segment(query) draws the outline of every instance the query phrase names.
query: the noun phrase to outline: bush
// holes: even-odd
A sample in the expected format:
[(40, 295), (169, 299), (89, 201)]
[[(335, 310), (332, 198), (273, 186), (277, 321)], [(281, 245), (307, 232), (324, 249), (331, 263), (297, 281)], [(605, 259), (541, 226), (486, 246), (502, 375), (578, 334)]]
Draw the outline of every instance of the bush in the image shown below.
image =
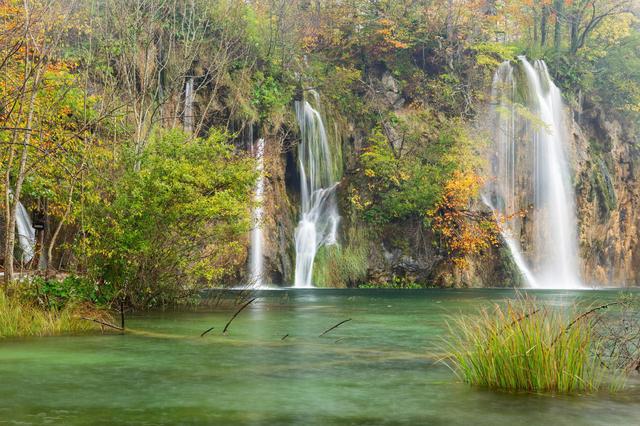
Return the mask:
[(22, 281), (16, 291), (17, 295), (25, 302), (36, 301), (43, 307), (50, 309), (63, 309), (69, 304), (85, 303), (85, 302), (104, 307), (108, 306), (112, 301), (116, 295), (116, 291), (113, 285), (107, 283), (99, 284), (93, 281), (88, 278), (75, 276), (68, 276), (61, 280), (53, 279), (46, 279), (42, 277), (35, 277), (27, 281)]
[(382, 289), (419, 289), (429, 287), (427, 286), (404, 277), (394, 276), (391, 280), (383, 283), (367, 283), (359, 285), (358, 288), (369, 289), (381, 288)]
[(592, 354), (593, 349), (599, 346), (599, 341), (595, 337), (590, 316), (579, 315), (575, 310), (565, 313), (539, 306), (533, 299), (521, 299), (490, 310), (484, 309), (477, 315), (460, 317), (451, 327), (450, 354), (448, 359), (455, 372), (467, 383), (495, 389), (518, 391), (547, 391), (564, 393), (597, 390), (603, 386), (606, 369)]
[(225, 279), (230, 279), (244, 263), (246, 251), (242, 241), (250, 228), (250, 214), (252, 191), (256, 176), (254, 164), (251, 159), (237, 153), (228, 142), (229, 135), (212, 128), (208, 139), (193, 138), (177, 130), (159, 132), (154, 135), (139, 161), (139, 171), (132, 167), (114, 182), (108, 182), (103, 194), (90, 205), (86, 212), (85, 228), (87, 237), (79, 246), (84, 249), (87, 257), (90, 276), (97, 281), (114, 286), (131, 305), (142, 308), (174, 301), (204, 287), (223, 283)]

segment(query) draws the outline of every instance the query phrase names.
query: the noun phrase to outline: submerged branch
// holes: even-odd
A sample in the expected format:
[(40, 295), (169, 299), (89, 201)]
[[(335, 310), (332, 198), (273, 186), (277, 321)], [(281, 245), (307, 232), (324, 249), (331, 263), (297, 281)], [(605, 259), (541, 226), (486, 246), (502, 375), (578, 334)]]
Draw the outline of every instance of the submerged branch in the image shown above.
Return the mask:
[(84, 317), (81, 317), (82, 320), (85, 320), (97, 323), (104, 326), (120, 331), (124, 331), (124, 328), (115, 325), (107, 322), (96, 319)]
[(204, 337), (204, 336), (215, 328), (216, 327), (212, 327), (206, 330), (202, 333), (201, 333), (200, 337)]
[(239, 313), (243, 310), (250, 304), (258, 298), (253, 298), (247, 302), (239, 308), (227, 323), (224, 328), (222, 333), (226, 335), (227, 330), (232, 321), (236, 318)]
[(343, 324), (352, 320), (353, 319), (349, 318), (338, 323), (326, 330), (318, 336), (321, 337), (326, 334), (335, 329)]

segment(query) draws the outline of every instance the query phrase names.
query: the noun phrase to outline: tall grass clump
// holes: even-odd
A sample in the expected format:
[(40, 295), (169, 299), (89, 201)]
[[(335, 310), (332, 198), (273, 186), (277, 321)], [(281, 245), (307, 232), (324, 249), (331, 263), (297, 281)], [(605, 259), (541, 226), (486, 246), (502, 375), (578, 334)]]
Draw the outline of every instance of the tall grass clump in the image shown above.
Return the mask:
[(85, 304), (75, 304), (71, 303), (60, 309), (50, 309), (31, 302), (23, 300), (18, 297), (9, 296), (0, 291), (0, 338), (36, 336), (47, 336), (68, 333), (80, 333), (100, 329), (99, 325), (94, 322), (83, 319), (84, 316), (108, 321), (108, 314), (104, 311), (98, 310)]
[(592, 349), (599, 344), (588, 316), (582, 316), (575, 311), (564, 312), (540, 306), (533, 299), (520, 299), (496, 306), (492, 310), (482, 309), (478, 315), (460, 317), (450, 324), (449, 356), (448, 363), (464, 381), (470, 384), (496, 389), (516, 391), (540, 391), (566, 393), (597, 390), (603, 385), (606, 368), (592, 356)]

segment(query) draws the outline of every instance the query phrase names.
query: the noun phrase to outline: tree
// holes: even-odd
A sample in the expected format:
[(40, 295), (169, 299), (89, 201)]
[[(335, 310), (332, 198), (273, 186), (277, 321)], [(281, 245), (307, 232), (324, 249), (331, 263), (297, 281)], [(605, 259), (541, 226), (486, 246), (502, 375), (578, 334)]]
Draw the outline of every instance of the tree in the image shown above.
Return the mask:
[(557, 10), (557, 14), (563, 18), (568, 24), (570, 29), (570, 53), (575, 55), (578, 50), (584, 46), (590, 35), (604, 20), (610, 17), (624, 13), (630, 13), (631, 9), (631, 0), (572, 0), (567, 3), (566, 10)]
[(93, 176), (92, 198), (85, 200), (85, 235), (77, 246), (85, 247), (90, 275), (99, 283), (108, 283), (116, 287), (123, 298), (135, 307), (145, 307), (163, 302), (219, 282), (233, 273), (244, 260), (244, 246), (241, 242), (249, 229), (251, 198), (256, 175), (253, 161), (243, 155), (237, 154), (227, 142), (228, 134), (212, 128), (208, 139), (194, 138), (177, 129), (169, 131), (157, 131), (152, 134), (142, 157), (131, 156), (127, 159), (129, 164), (139, 160), (140, 166), (136, 172), (130, 168), (115, 181), (106, 181), (99, 176)]
[(24, 0), (22, 4), (16, 1), (4, 3), (0, 11), (3, 15), (4, 32), (9, 36), (1, 47), (4, 60), (0, 65), (0, 69), (5, 76), (2, 94), (3, 111), (2, 120), (3, 144), (5, 148), (6, 164), (4, 161), (4, 200), (3, 204), (6, 228), (4, 250), (5, 283), (9, 283), (13, 278), (16, 214), (25, 180), (30, 170), (30, 155), (41, 149), (37, 143), (42, 141), (42, 128), (38, 128), (38, 95), (43, 87), (45, 74), (56, 67), (55, 60), (56, 50), (69, 27), (69, 18), (75, 7), (75, 0), (64, 4), (56, 1), (34, 0)]

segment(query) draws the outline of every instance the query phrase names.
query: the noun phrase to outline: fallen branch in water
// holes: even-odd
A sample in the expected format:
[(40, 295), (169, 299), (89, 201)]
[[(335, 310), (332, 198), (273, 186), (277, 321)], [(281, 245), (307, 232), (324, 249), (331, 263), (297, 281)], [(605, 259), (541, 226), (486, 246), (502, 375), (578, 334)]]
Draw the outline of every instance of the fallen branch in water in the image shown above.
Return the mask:
[(352, 320), (353, 319), (349, 318), (338, 323), (326, 330), (318, 336), (321, 337), (326, 334), (335, 329), (343, 324)]
[(203, 332), (200, 336), (200, 337), (204, 337), (204, 336), (215, 328), (216, 327), (212, 327), (208, 329)]
[(104, 326), (120, 331), (124, 331), (124, 328), (115, 325), (110, 323), (95, 319), (91, 318), (83, 317), (81, 317), (81, 319), (97, 323)]
[(250, 304), (258, 298), (253, 298), (247, 302), (235, 312), (235, 313), (227, 323), (222, 331), (223, 335), (226, 335), (227, 330), (232, 321), (236, 318), (236, 316)]

